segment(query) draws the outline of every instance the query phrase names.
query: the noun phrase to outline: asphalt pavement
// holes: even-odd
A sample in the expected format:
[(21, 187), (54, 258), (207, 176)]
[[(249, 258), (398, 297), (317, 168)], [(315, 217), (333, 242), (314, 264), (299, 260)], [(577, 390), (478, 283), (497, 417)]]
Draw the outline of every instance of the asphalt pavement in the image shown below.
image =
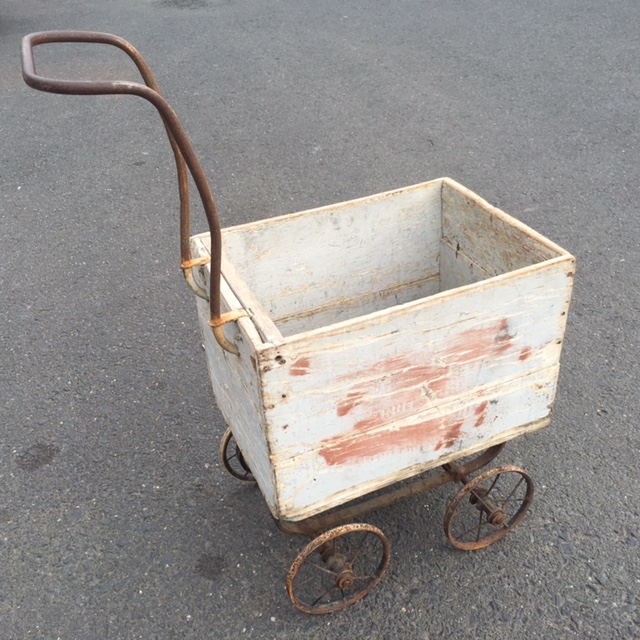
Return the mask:
[[(640, 638), (639, 392), (640, 228), (638, 210), (640, 175), (640, 4), (635, 0), (543, 0), (521, 4), (505, 0), (342, 0), (112, 0), (108, 2), (4, 0), (0, 19), (0, 639), (90, 640), (200, 638), (560, 639)], [(208, 174), (224, 226), (355, 198), (448, 175), (558, 243), (577, 256), (577, 272), (552, 426), (509, 443), (497, 462), (525, 467), (537, 484), (533, 508), (513, 534), (482, 552), (465, 553), (450, 547), (441, 522), (455, 489), (450, 485), (374, 513), (365, 520), (383, 529), (392, 546), (391, 566), (381, 584), (362, 602), (331, 616), (308, 616), (294, 609), (283, 587), (287, 570), (306, 540), (279, 533), (258, 491), (227, 476), (219, 463), (217, 447), (225, 426), (212, 397), (193, 299), (179, 269), (177, 190), (169, 146), (154, 108), (134, 97), (68, 97), (35, 92), (22, 83), (19, 44), (26, 33), (54, 29), (82, 29), (115, 33), (132, 42), (148, 60), (164, 93), (179, 115)], [(124, 55), (103, 46), (54, 45), (36, 51), (41, 74), (86, 79), (137, 79)], [(205, 230), (202, 213), (196, 208), (195, 230)]]

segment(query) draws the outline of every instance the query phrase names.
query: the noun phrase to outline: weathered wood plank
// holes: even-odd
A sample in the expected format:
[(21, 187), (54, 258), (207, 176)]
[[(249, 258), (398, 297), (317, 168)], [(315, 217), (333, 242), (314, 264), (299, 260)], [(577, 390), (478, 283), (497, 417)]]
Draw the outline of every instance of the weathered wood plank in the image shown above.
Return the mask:
[(240, 302), (243, 308), (248, 311), (255, 326), (262, 339), (266, 343), (279, 344), (283, 339), (282, 334), (271, 318), (266, 312), (251, 289), (247, 285), (231, 261), (230, 262), (223, 251), (221, 270), (226, 281)]
[(440, 245), (440, 291), (445, 291), (477, 282), (490, 278), (490, 274), (475, 264), (460, 250), (443, 240)]
[[(388, 445), (388, 454), (394, 465), (385, 464), (386, 458), (369, 457), (360, 465), (345, 465), (331, 468), (326, 474), (319, 466), (317, 458), (311, 450), (278, 468), (278, 482), (279, 512), (285, 519), (293, 521), (307, 518), (379, 489), (455, 460), (484, 450), (494, 445), (542, 428), (549, 424), (550, 416), (547, 411), (542, 418), (524, 424), (517, 421), (525, 416), (518, 412), (524, 404), (534, 400), (533, 385), (537, 385), (545, 392), (545, 400), (552, 403), (556, 372), (549, 372), (550, 381), (543, 376), (529, 380), (529, 384), (522, 389), (516, 388), (509, 395), (507, 386), (499, 388), (501, 395), (497, 397), (479, 394), (479, 403), (451, 416), (428, 420), (411, 425), (399, 425), (384, 434), (385, 439), (393, 444)], [(412, 435), (412, 446), (406, 446), (406, 432), (437, 431), (445, 437), (450, 431), (455, 426), (455, 448), (421, 449), (419, 439)], [(474, 434), (474, 425), (478, 415), (486, 416), (490, 428), (478, 429)], [(370, 445), (367, 439), (359, 438), (353, 443), (362, 450)], [(301, 473), (309, 472), (308, 481), (300, 482)], [(485, 402), (496, 413), (484, 413)]]
[[(244, 281), (232, 262), (228, 258), (223, 250), (221, 270), (224, 278), (243, 308), (248, 312), (259, 335), (263, 342), (277, 344), (282, 341), (282, 335), (251, 290)], [(192, 251), (200, 257), (210, 257), (210, 236), (208, 232), (191, 238), (192, 246)], [(203, 287), (208, 290), (210, 266), (200, 268)]]
[[(280, 512), (288, 518), (307, 517), (309, 512), (326, 509), (336, 495), (359, 495), (363, 487), (372, 487), (378, 474), (380, 486), (390, 478), (398, 479), (417, 465), (426, 465), (453, 451), (466, 456), (469, 438), (490, 439), (527, 424), (537, 424), (548, 418), (555, 391), (557, 371), (573, 269), (571, 259), (559, 258), (551, 265), (535, 265), (528, 270), (435, 295), (431, 298), (287, 339), (272, 355), (272, 365), (263, 374), (267, 427), (277, 479)], [(494, 415), (494, 406), (503, 413)]]
[(410, 297), (423, 295), (435, 289), (439, 271), (438, 261), (441, 217), (440, 180), (397, 191), (232, 228), (224, 231), (224, 245), (227, 255), (273, 320), (286, 335), (321, 326), (333, 315), (333, 320), (360, 315), (384, 308), (387, 304), (385, 292), (400, 295), (404, 288)]
[[(226, 352), (216, 342), (209, 324), (209, 303), (201, 298), (196, 298), (200, 326), (213, 390), (218, 406), (251, 468), (267, 504), (272, 512), (277, 513), (277, 500), (274, 469), (271, 463), (268, 444), (262, 426), (265, 422), (263, 394), (258, 373), (258, 356), (255, 346), (263, 343), (250, 318), (244, 318), (225, 327), (225, 335), (237, 345), (240, 351), (239, 357)], [(221, 296), (223, 311), (240, 308), (241, 304), (223, 278), (221, 289)], [(207, 238), (192, 238), (192, 249), (194, 257), (208, 256)], [(201, 268), (205, 277), (203, 284), (208, 288), (209, 264)]]
[[(392, 473), (386, 476), (381, 475), (382, 470), (378, 469), (371, 481), (362, 481), (332, 495), (324, 494), (321, 500), (314, 503), (312, 493), (305, 496), (299, 496), (300, 502), (305, 499), (308, 505), (297, 511), (293, 508), (290, 512), (292, 516), (291, 521), (302, 520), (319, 514), (349, 502), (367, 494), (401, 481), (406, 480), (447, 463), (452, 462), (459, 458), (475, 455), (496, 445), (535, 431), (548, 426), (550, 419), (546, 418), (539, 421), (504, 431), (493, 437), (486, 437), (455, 452), (446, 452), (430, 463), (421, 462), (403, 469), (401, 473)], [(287, 481), (283, 473), (283, 482), (286, 486)]]
[(533, 230), (511, 216), (493, 206), (461, 185), (449, 179), (444, 179), (442, 191), (442, 239), (457, 251), (463, 253), (472, 262), (491, 276), (503, 274), (567, 253)]
[(278, 325), (285, 335), (294, 335), (318, 327), (325, 326), (385, 309), (389, 307), (430, 296), (440, 291), (440, 279), (439, 274), (432, 274), (428, 277), (415, 282), (403, 282), (396, 286), (388, 289), (363, 294), (358, 297), (333, 297), (327, 304), (302, 311), (298, 310), (289, 316), (282, 316), (277, 319)]

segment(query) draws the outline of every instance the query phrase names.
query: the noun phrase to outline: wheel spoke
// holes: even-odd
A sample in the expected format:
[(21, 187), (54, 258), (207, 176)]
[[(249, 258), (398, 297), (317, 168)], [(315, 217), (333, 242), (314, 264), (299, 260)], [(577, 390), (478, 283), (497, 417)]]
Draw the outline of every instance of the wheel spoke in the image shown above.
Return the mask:
[(365, 541), (369, 535), (370, 532), (366, 532), (364, 536), (363, 536), (357, 549), (351, 561), (351, 565), (355, 564), (356, 561), (362, 550)]
[(504, 503), (509, 502), (515, 493), (516, 491), (524, 481), (524, 477), (521, 477), (519, 481), (514, 487), (510, 493), (504, 501)]
[(500, 473), (498, 473), (494, 479), (491, 485), (487, 491), (485, 495), (489, 495), (500, 478), (502, 474)]
[(476, 505), (469, 501), (465, 506), (460, 508), (453, 514), (452, 518), (454, 519), (463, 517), (467, 514), (476, 510)]
[(337, 574), (333, 571), (325, 567), (309, 561), (308, 565), (313, 568), (314, 568), (319, 571), (330, 575), (336, 577)]
[(375, 579), (376, 576), (372, 576), (368, 575), (364, 576), (355, 576), (354, 574), (353, 578), (357, 581), (370, 580)]
[(298, 580), (297, 579), (296, 584), (299, 589), (301, 589), (312, 581), (317, 580), (317, 575), (313, 574), (312, 574), (305, 580)]
[(327, 589), (314, 601), (313, 602), (311, 606), (315, 606), (327, 595), (331, 593), (331, 591), (336, 587), (329, 587), (331, 588)]
[(461, 539), (470, 534), (477, 531), (478, 533), (478, 537), (476, 541), (479, 539), (479, 533), (482, 529), (482, 528), (487, 526), (491, 523), (486, 522), (482, 523), (482, 517), (480, 523), (475, 525), (468, 529), (458, 534), (457, 533), (457, 537)]
[(479, 517), (478, 529), (476, 538), (476, 542), (479, 541), (480, 537), (480, 532), (482, 527), (482, 523), (484, 512), (485, 511), (480, 510)]
[[(485, 509), (490, 510), (490, 505), (485, 501), (486, 493), (484, 496), (479, 494), (475, 492), (471, 492), (476, 499)], [(471, 507), (476, 508), (477, 508), (476, 504), (471, 503)]]

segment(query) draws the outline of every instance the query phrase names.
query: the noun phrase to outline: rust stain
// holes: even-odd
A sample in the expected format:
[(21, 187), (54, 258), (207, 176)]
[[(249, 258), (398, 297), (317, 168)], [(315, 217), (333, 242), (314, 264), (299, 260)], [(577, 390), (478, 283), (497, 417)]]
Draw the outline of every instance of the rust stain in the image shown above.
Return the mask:
[(258, 368), (256, 360), (254, 357), (255, 356), (250, 356), (250, 360), (253, 368), (256, 373), (258, 372)]
[[(338, 404), (336, 412), (338, 417), (350, 416), (355, 423), (351, 431), (323, 440), (320, 455), (330, 466), (356, 463), (392, 452), (421, 447), (430, 447), (436, 451), (453, 447), (466, 426), (479, 428), (485, 421), (489, 402), (485, 401), (461, 411), (397, 428), (393, 424), (406, 420), (427, 409), (434, 395), (438, 400), (467, 390), (459, 387), (466, 380), (465, 369), (472, 372), (479, 362), (500, 356), (513, 348), (514, 335), (510, 333), (508, 320), (504, 318), (490, 326), (466, 330), (443, 349), (421, 354), (423, 360), (433, 364), (417, 364), (404, 356), (394, 357), (377, 363), (365, 370), (345, 374), (340, 380), (361, 380), (351, 386), (344, 399)], [(302, 358), (291, 367), (291, 375), (305, 375), (309, 367), (308, 359)]]
[(306, 357), (302, 357), (292, 364), (290, 368), (290, 374), (293, 376), (306, 376), (309, 372), (310, 364), (310, 360)]

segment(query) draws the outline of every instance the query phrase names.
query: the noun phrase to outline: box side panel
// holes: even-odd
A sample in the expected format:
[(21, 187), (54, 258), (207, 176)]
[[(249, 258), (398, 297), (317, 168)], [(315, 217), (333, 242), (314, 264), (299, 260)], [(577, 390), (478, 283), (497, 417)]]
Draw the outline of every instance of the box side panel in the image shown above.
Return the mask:
[(478, 269), (489, 277), (506, 273), (566, 254), (538, 234), (510, 216), (492, 206), (471, 192), (462, 187), (456, 188), (457, 184), (447, 180), (443, 183), (442, 198), (442, 243), (448, 247), (450, 253), (464, 256)]
[[(434, 274), (428, 278), (409, 283), (405, 281), (396, 287), (377, 291), (373, 290), (356, 297), (352, 295), (341, 298), (334, 298), (325, 305), (315, 307), (308, 311), (301, 312), (297, 311), (290, 315), (281, 317), (276, 320), (279, 329), (283, 335), (293, 335), (372, 313), (393, 306), (427, 297), (437, 293), (441, 290), (440, 280), (438, 274)], [(357, 280), (359, 276), (355, 274), (351, 280)], [(345, 291), (345, 287), (340, 286), (340, 291)]]
[[(196, 301), (201, 332), (210, 377), (216, 402), (254, 475), (267, 504), (273, 513), (277, 512), (277, 499), (275, 487), (275, 479), (264, 428), (265, 422), (258, 365), (259, 357), (256, 347), (259, 337), (251, 325), (251, 321), (245, 318), (229, 326), (227, 337), (233, 340), (241, 351), (239, 357), (224, 351), (217, 343), (209, 325), (209, 309), (208, 302), (196, 296)], [(223, 312), (239, 306), (229, 288), (223, 280), (222, 292)], [(196, 241), (192, 245), (195, 257), (205, 254), (205, 247)], [(203, 283), (207, 288), (209, 265), (201, 268), (204, 276)]]
[[(279, 343), (282, 339), (282, 335), (253, 293), (246, 284), (235, 267), (228, 259), (223, 250), (221, 258), (221, 267), (222, 277), (228, 285), (239, 304), (238, 308), (243, 307), (248, 313), (259, 337), (264, 342)], [(199, 257), (210, 258), (211, 237), (209, 233), (203, 233), (191, 238), (192, 252)], [(210, 267), (198, 269), (201, 284), (208, 290)]]
[(244, 309), (250, 314), (252, 322), (262, 340), (269, 343), (278, 344), (282, 341), (283, 337), (280, 331), (273, 322), (253, 293), (246, 284), (235, 267), (227, 258), (223, 252), (221, 263), (221, 269), (223, 277)]
[(572, 283), (573, 261), (568, 257), (475, 284), (350, 323), (290, 339), (276, 351), (279, 359), (265, 376), (266, 418), (282, 518), (302, 519), (436, 465), (547, 424), (555, 395), (560, 353)]
[(474, 263), (461, 251), (454, 249), (449, 243), (442, 241), (440, 247), (441, 285), (441, 291), (445, 291), (482, 281), (492, 277), (489, 273), (484, 270)]
[(303, 213), (280, 217), (223, 231), (226, 254), (279, 328), (289, 335), (380, 309), (438, 291), (439, 265), (438, 255), (441, 232), (441, 181), (426, 184)]

